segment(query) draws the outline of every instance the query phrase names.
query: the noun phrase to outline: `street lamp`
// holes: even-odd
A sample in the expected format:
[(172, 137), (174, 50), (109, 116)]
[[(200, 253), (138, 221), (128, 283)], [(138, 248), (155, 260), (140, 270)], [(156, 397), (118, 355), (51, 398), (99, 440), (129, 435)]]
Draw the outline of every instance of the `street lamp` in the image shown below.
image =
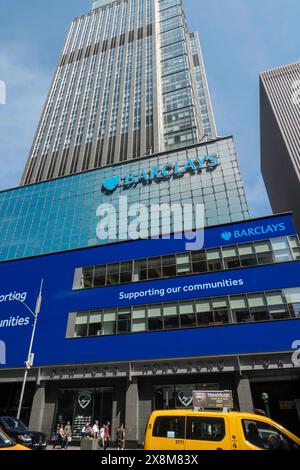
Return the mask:
[(25, 363), (25, 369), (22, 387), (19, 402), (17, 415), (17, 419), (20, 419), (21, 412), (24, 395), (26, 384), (28, 373), (33, 364), (34, 356), (32, 349), (35, 333), (37, 322), (41, 307), (42, 300), (43, 278), (41, 282), (39, 294), (36, 302), (35, 311), (33, 312), (26, 303), (20, 300), (18, 301), (26, 307), (33, 316), (34, 320), (31, 338), (29, 348), (27, 360)]

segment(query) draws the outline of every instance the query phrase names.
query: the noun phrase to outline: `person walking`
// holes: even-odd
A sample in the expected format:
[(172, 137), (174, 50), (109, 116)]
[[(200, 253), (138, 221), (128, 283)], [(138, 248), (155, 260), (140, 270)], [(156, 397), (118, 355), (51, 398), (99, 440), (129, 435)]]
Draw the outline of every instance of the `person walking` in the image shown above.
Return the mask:
[(66, 437), (64, 429), (64, 427), (65, 426), (61, 425), (59, 431), (60, 438), (61, 444), (61, 449), (64, 449), (65, 447), (66, 441)]
[(104, 426), (104, 450), (107, 450), (108, 446), (109, 448), (110, 440), (110, 423), (108, 420)]
[(99, 425), (99, 421), (96, 420), (93, 426), (93, 432), (94, 438), (98, 438), (100, 433)]
[(100, 448), (104, 448), (104, 423), (101, 427), (100, 425), (99, 434), (99, 446)]
[(57, 445), (61, 445), (60, 435), (59, 430), (60, 432), (60, 424), (58, 424), (55, 432), (53, 435), (53, 441), (54, 439), (52, 450), (54, 450), (55, 449)]
[(118, 426), (116, 434), (117, 440), (116, 438), (117, 444), (117, 451), (124, 450), (125, 446), (125, 437), (126, 433), (125, 432), (125, 428), (123, 424), (121, 423), (119, 427)]
[(70, 422), (68, 420), (67, 424), (64, 429), (65, 437), (65, 449), (68, 449), (68, 447), (70, 443), (72, 440), (72, 430)]

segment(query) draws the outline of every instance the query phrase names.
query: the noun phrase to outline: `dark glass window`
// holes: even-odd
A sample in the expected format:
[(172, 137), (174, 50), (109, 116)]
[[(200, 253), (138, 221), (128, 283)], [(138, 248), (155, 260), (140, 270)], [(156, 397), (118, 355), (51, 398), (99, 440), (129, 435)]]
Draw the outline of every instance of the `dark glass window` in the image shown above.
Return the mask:
[(185, 418), (176, 416), (172, 417), (173, 416), (167, 416), (165, 417), (160, 417), (156, 418), (153, 429), (153, 437), (159, 437), (173, 439), (184, 439)]
[(198, 273), (207, 272), (208, 270), (207, 260), (205, 251), (196, 251), (191, 253), (192, 259), (193, 271), (194, 273)]
[(173, 277), (177, 275), (176, 259), (175, 255), (170, 255), (172, 256), (162, 256), (162, 266), (163, 276), (166, 277)]
[(212, 324), (214, 323), (214, 319), (210, 300), (209, 299), (205, 299), (205, 300), (196, 301), (195, 305), (196, 309), (197, 319), (198, 326), (202, 326)]
[(105, 265), (103, 266), (99, 266), (95, 267), (94, 278), (94, 287), (100, 287), (105, 285), (106, 283), (106, 267)]
[(214, 249), (210, 250), (207, 250), (206, 255), (207, 253), (208, 266), (208, 270), (212, 272), (213, 271), (219, 271), (223, 269), (223, 262), (220, 249)]
[(136, 282), (146, 280), (148, 279), (147, 270), (147, 259), (143, 259), (143, 260), (134, 261), (134, 269), (133, 282)]
[(93, 267), (82, 268), (82, 282), (83, 288), (91, 288), (93, 285)]
[(119, 284), (120, 280), (119, 279), (119, 272), (120, 268), (119, 263), (115, 263), (107, 266), (107, 285), (112, 285)]
[(161, 304), (153, 304), (155, 305), (148, 306), (148, 330), (152, 331), (157, 330), (161, 330), (163, 329), (162, 310)]
[(187, 430), (186, 439), (192, 440), (215, 441), (222, 441), (225, 436), (225, 424), (224, 419), (220, 418), (188, 417), (187, 420)]
[(122, 262), (120, 268), (120, 282), (123, 283), (128, 283), (132, 282), (132, 273), (133, 265), (132, 261), (127, 261), (129, 262)]
[(89, 321), (88, 336), (100, 336), (102, 333), (102, 310), (94, 310), (96, 311), (91, 311), (89, 319)]
[(241, 266), (244, 267), (254, 266), (258, 264), (253, 244), (252, 243), (250, 244), (245, 244), (238, 247), (241, 262)]
[(161, 262), (161, 257), (156, 257), (158, 258), (153, 258), (148, 260), (148, 277), (149, 279), (160, 278), (162, 277)]
[(247, 441), (260, 449), (269, 450), (300, 450), (300, 446), (293, 441), (279, 430), (273, 426), (267, 423), (257, 420), (242, 420), (244, 435)]
[(126, 308), (122, 309), (119, 309), (118, 312), (118, 333), (127, 333), (131, 331), (131, 312), (130, 308)]

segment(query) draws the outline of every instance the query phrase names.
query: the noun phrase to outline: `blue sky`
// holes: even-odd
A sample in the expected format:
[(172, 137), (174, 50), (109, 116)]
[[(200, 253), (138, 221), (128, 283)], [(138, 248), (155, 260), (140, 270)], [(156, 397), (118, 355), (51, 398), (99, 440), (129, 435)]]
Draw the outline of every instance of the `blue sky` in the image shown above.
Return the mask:
[[(252, 216), (260, 216), (271, 212), (260, 173), (259, 148), (259, 103), (258, 76), (260, 71), (299, 60), (299, 30), (300, 0), (185, 0), (185, 7), (190, 29), (199, 32), (204, 56), (218, 131), (219, 135), (234, 134), (241, 171), (245, 184)], [(0, 79), (7, 83), (7, 104), (0, 107), (0, 190), (18, 185), (56, 64), (68, 28), (72, 18), (88, 11), (92, 0), (0, 0)]]

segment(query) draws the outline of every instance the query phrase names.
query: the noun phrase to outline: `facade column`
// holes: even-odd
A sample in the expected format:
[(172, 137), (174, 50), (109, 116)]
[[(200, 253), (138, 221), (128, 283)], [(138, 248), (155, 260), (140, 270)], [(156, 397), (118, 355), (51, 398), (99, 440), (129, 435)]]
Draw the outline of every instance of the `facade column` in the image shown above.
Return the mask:
[(132, 444), (135, 446), (139, 439), (138, 431), (139, 411), (139, 403), (138, 382), (138, 378), (133, 378), (133, 380), (127, 383), (126, 395), (125, 416), (126, 436), (126, 440), (129, 446)]
[(250, 383), (248, 378), (241, 377), (237, 379), (237, 392), (239, 403), (240, 411), (245, 412), (253, 412), (254, 407), (253, 402), (251, 390)]
[(44, 384), (41, 385), (36, 387), (36, 388), (33, 399), (29, 424), (29, 429), (36, 431), (41, 431), (42, 429), (43, 418), (45, 407), (45, 388)]

